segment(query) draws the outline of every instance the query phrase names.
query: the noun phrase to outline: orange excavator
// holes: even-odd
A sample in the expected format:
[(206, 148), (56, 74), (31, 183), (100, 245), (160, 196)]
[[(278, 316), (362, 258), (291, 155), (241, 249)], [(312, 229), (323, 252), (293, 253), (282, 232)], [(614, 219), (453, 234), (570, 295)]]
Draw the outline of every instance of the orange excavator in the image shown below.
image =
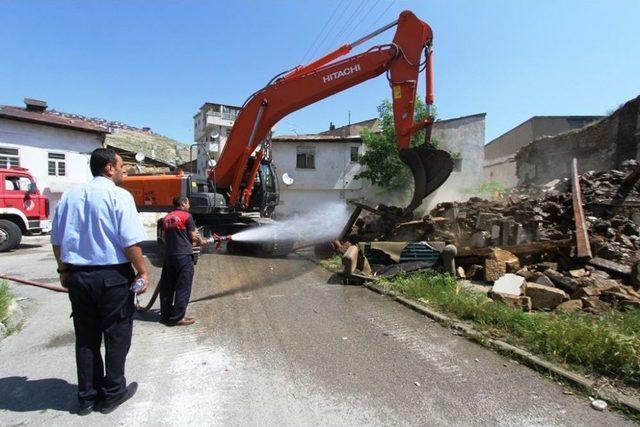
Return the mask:
[[(400, 157), (412, 171), (415, 183), (413, 198), (404, 212), (411, 212), (422, 203), (423, 199), (446, 181), (453, 168), (453, 161), (447, 151), (437, 149), (430, 144), (433, 104), (432, 29), (409, 11), (403, 11), (397, 20), (352, 43), (343, 45), (334, 51), (306, 65), (301, 65), (277, 75), (264, 87), (251, 95), (241, 108), (217, 162), (203, 162), (212, 166), (203, 174), (151, 175), (134, 175), (126, 177), (123, 186), (131, 191), (141, 211), (168, 211), (171, 207), (171, 200), (175, 195), (184, 194), (191, 199), (191, 210), (198, 225), (204, 228), (204, 234), (232, 234), (244, 228), (269, 224), (271, 215), (279, 199), (276, 175), (268, 155), (267, 142), (272, 128), (281, 119), (293, 112), (386, 72), (391, 87), (395, 130)], [(423, 70), (426, 78), (426, 103), (430, 116), (426, 119), (414, 123), (415, 102), (419, 75)], [(391, 44), (377, 45), (362, 53), (347, 57), (351, 50), (383, 32), (397, 26), (396, 33)], [(260, 250), (263, 254), (278, 255), (291, 250), (291, 242), (281, 242), (275, 235), (273, 240), (262, 244)], [(425, 129), (425, 143), (417, 147), (410, 147), (411, 136)], [(209, 154), (206, 150), (198, 149), (199, 156)]]

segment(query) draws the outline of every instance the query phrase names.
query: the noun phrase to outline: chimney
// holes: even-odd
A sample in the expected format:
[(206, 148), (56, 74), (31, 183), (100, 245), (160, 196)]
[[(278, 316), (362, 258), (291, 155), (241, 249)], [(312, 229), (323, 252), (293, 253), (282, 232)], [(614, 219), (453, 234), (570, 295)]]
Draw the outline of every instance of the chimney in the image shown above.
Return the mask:
[(24, 98), (24, 102), (26, 106), (26, 110), (30, 111), (39, 112), (43, 112), (47, 109), (47, 105), (46, 101), (39, 100), (27, 98)]

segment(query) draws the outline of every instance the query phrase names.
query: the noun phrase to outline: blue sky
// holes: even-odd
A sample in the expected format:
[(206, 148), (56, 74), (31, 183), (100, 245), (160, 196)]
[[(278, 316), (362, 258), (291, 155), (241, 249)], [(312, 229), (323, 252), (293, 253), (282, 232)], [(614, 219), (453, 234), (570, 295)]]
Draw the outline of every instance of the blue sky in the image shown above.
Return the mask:
[[(192, 118), (204, 101), (239, 104), (276, 74), (357, 38), (395, 19), (401, 10), (410, 9), (434, 29), (436, 104), (441, 119), (486, 112), (486, 143), (533, 115), (606, 114), (627, 100), (640, 95), (640, 32), (638, 28), (640, 0), (597, 1), (593, 0), (491, 0), (403, 1), (399, 0), (253, 1), (56, 1), (0, 0), (0, 38), (4, 41), (0, 63), (0, 104), (21, 105), (24, 97), (43, 99), (54, 109), (121, 121), (138, 127), (150, 126), (154, 131), (187, 143), (193, 141)], [(376, 116), (378, 103), (391, 95), (385, 78), (381, 76), (285, 117), (276, 127), (277, 134), (312, 133), (325, 130), (331, 121), (339, 126), (347, 123), (349, 111), (352, 123)], [(393, 32), (386, 32), (369, 44), (382, 44), (391, 41)]]

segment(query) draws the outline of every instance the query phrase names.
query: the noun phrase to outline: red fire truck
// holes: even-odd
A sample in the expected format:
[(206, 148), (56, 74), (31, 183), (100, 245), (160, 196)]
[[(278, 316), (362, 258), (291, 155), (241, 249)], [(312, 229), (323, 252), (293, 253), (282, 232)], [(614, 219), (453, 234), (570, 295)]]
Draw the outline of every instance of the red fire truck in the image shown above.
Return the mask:
[(14, 168), (8, 169), (0, 168), (0, 252), (8, 251), (16, 247), (20, 244), (23, 235), (50, 231), (51, 222), (49, 219), (49, 200), (41, 194), (32, 175), (25, 168)]

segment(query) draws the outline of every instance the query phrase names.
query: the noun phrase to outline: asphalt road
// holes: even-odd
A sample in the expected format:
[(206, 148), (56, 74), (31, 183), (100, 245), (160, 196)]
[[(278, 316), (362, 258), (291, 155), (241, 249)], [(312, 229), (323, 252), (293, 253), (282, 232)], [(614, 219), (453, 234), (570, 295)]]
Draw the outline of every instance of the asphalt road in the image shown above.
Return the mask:
[[(563, 394), (564, 387), (529, 369), (472, 343), (420, 315), (365, 288), (339, 285), (339, 280), (300, 255), (292, 255), (287, 259), (262, 259), (221, 254), (205, 254), (198, 263), (189, 313), (199, 319), (195, 326), (169, 328), (157, 323), (157, 311), (137, 316), (132, 347), (127, 364), (127, 380), (140, 383), (138, 394), (111, 415), (93, 414), (83, 418), (72, 414), (75, 407), (75, 373), (72, 326), (67, 296), (27, 286), (11, 285), (28, 315), (23, 329), (0, 343), (0, 425), (82, 425), (304, 425), (632, 425), (617, 413), (591, 410), (588, 398)], [(41, 239), (26, 239), (23, 249), (0, 255), (0, 271), (48, 283), (57, 281), (51, 248)], [(154, 243), (144, 245), (152, 265), (152, 283), (159, 277), (159, 257)]]

